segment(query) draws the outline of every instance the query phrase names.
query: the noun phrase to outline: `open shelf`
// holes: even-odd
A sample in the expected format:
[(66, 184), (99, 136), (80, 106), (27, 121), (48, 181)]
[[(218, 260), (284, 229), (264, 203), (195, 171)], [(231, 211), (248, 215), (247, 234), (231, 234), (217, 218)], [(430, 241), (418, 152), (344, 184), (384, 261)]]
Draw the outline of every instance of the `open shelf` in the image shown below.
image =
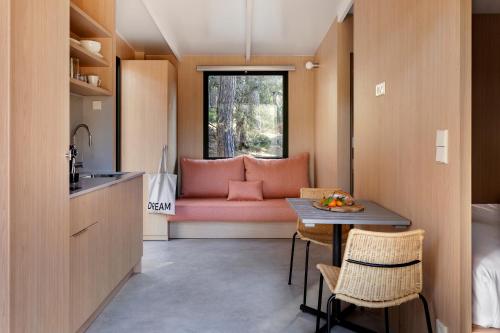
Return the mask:
[(98, 56), (87, 50), (80, 45), (73, 41), (70, 41), (70, 54), (71, 56), (79, 59), (80, 66), (89, 67), (108, 67), (109, 63), (105, 59)]
[(78, 36), (87, 38), (90, 37), (100, 37), (109, 38), (113, 36), (109, 31), (87, 14), (75, 4), (71, 2), (70, 7), (70, 30)]
[(85, 82), (72, 78), (70, 78), (70, 92), (73, 93), (84, 96), (111, 96), (112, 94), (109, 90), (91, 85)]

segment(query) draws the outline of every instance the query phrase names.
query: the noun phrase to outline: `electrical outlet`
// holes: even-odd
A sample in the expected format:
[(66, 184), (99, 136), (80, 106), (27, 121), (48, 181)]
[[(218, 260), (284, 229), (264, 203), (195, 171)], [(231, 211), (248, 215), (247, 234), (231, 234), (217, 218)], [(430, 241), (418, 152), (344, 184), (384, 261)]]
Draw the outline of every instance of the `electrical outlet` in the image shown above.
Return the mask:
[(385, 81), (376, 85), (375, 94), (377, 97), (380, 96), (385, 95)]
[(438, 319), (436, 319), (436, 327), (437, 333), (448, 333), (448, 328), (445, 326), (443, 322), (442, 322)]

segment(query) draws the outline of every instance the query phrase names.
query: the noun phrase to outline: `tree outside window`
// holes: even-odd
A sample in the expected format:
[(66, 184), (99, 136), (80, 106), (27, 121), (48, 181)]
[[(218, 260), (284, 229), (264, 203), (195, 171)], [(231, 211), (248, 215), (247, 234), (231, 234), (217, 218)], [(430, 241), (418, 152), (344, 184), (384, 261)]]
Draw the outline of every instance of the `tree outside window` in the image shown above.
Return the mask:
[(226, 158), (246, 154), (266, 158), (278, 158), (287, 157), (287, 104), (287, 81), (288, 77), (287, 72), (250, 72), (246, 73), (226, 72), (205, 72), (204, 83), (205, 104), (204, 109), (205, 126), (204, 131), (204, 158)]

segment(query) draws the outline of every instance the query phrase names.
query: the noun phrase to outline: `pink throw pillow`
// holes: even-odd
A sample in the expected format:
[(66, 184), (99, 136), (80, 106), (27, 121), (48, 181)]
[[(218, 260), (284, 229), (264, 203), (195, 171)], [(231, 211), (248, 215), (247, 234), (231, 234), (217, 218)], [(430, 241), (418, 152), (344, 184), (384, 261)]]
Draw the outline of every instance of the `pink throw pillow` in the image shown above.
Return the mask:
[(257, 159), (250, 156), (245, 156), (244, 160), (246, 180), (248, 181), (263, 180), (263, 194), (264, 198), (275, 198), (296, 197), (300, 197), (300, 189), (304, 187), (309, 187), (309, 153), (303, 153), (287, 159)]
[(244, 181), (244, 167), (243, 156), (234, 158), (213, 160), (202, 160), (183, 158), (181, 160), (181, 196), (187, 198), (192, 198), (215, 197), (224, 198), (228, 196), (229, 190), (229, 180)]
[(262, 184), (262, 180), (254, 181), (234, 181), (230, 180), (229, 183), (229, 192), (227, 200), (230, 201), (262, 201), (263, 199)]

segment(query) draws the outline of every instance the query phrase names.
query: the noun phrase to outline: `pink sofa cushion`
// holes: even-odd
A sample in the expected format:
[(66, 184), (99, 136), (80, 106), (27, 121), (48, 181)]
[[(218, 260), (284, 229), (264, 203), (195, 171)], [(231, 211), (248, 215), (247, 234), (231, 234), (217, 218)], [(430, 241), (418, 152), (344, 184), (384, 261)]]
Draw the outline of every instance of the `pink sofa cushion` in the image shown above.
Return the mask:
[(263, 192), (264, 198), (274, 198), (299, 197), (300, 193), (300, 188), (305, 187), (309, 187), (309, 174), (308, 167), (309, 153), (305, 153), (286, 159), (257, 159), (246, 155), (244, 159), (245, 169), (245, 174), (247, 181), (263, 180)]
[(247, 221), (254, 222), (291, 222), (297, 220), (297, 216), (285, 199), (269, 199), (261, 201), (229, 201), (225, 198), (208, 198), (202, 199), (186, 198), (176, 200), (176, 215), (168, 216), (168, 220), (173, 222), (190, 221), (210, 221), (243, 222)]
[(229, 180), (229, 192), (227, 200), (232, 201), (262, 201), (263, 199), (262, 184), (262, 180), (254, 181), (237, 181)]
[(231, 180), (244, 181), (244, 166), (243, 157), (234, 158), (214, 160), (200, 160), (184, 158), (181, 159), (181, 174), (182, 178), (181, 197), (216, 197), (225, 198), (228, 196), (229, 182)]

